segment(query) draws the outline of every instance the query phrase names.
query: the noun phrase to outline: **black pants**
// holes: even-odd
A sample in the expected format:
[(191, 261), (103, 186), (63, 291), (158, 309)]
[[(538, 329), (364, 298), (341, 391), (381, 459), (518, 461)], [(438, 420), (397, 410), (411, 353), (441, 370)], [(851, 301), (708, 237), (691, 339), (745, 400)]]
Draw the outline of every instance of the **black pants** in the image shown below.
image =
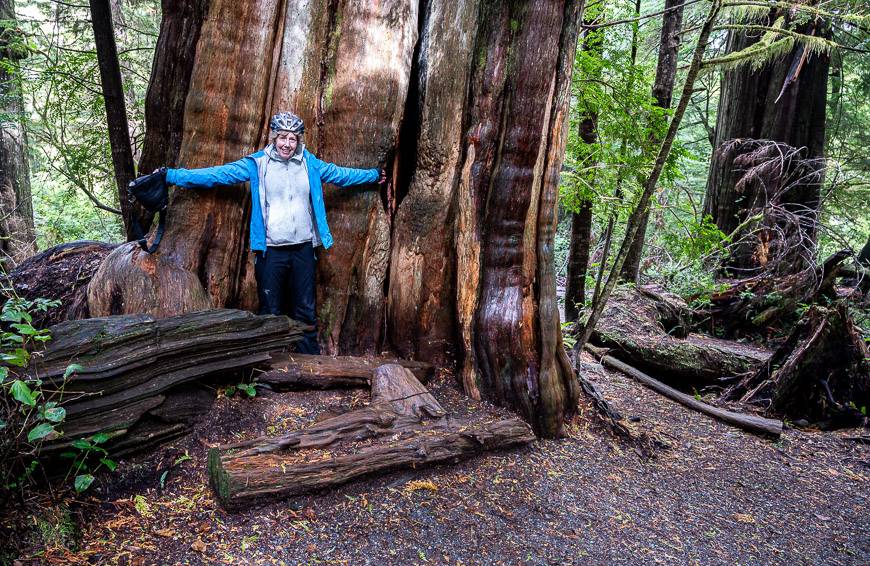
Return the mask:
[[(316, 259), (312, 243), (306, 242), (299, 244), (267, 248), (267, 254), (257, 253), (255, 271), (260, 305), (259, 314), (283, 314), (306, 325), (316, 325), (315, 267)], [(308, 354), (320, 354), (316, 331), (305, 332), (303, 339), (296, 344), (298, 352)]]

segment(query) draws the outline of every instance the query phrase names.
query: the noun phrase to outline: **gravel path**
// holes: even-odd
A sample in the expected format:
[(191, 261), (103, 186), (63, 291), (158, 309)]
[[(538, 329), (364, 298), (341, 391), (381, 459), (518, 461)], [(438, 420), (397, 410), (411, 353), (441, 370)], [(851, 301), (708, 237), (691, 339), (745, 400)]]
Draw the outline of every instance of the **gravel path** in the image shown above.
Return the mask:
[[(593, 376), (595, 385), (624, 415), (641, 419), (630, 426), (666, 441), (671, 447), (645, 459), (631, 446), (577, 418), (567, 439), (540, 442), (523, 449), (483, 456), (462, 464), (414, 472), (399, 472), (349, 485), (335, 492), (278, 503), (230, 516), (217, 507), (206, 481), (206, 445), (291, 428), (327, 410), (340, 411), (367, 402), (366, 392), (267, 393), (252, 400), (220, 398), (207, 418), (192, 435), (154, 453), (122, 464), (122, 472), (104, 478), (112, 483), (76, 505), (85, 526), (80, 550), (49, 549), (33, 563), (208, 564), (758, 564), (870, 564), (870, 447), (846, 439), (857, 431), (832, 433), (788, 431), (776, 443), (738, 431), (666, 400), (624, 376), (598, 367)], [(469, 404), (444, 375), (430, 388), (449, 410)], [(192, 458), (170, 468), (160, 489), (160, 475), (185, 451)]]

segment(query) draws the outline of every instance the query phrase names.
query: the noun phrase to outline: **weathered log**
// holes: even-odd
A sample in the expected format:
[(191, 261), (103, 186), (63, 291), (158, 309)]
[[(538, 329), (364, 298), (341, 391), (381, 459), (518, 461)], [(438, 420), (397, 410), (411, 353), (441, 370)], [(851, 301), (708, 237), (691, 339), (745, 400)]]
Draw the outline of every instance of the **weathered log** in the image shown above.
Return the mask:
[(434, 366), (424, 362), (378, 358), (343, 356), (332, 357), (289, 353), (273, 354), (271, 359), (257, 368), (263, 372), (256, 377), (259, 382), (283, 388), (300, 389), (364, 388), (370, 386), (373, 371), (380, 366), (392, 363), (398, 364), (410, 370), (421, 383), (426, 383), (434, 374)]
[(605, 354), (606, 350), (587, 345), (590, 352), (599, 357), (603, 365), (622, 372), (657, 392), (687, 407), (713, 417), (726, 423), (751, 432), (767, 434), (778, 437), (782, 434), (783, 425), (781, 421), (757, 416), (738, 413), (712, 406), (672, 388), (631, 366), (611, 356)]
[(751, 375), (725, 392), (722, 397), (731, 400), (736, 399), (764, 406), (769, 414), (821, 423), (827, 427), (854, 425), (865, 419), (858, 408), (870, 406), (870, 369), (868, 347), (855, 327), (844, 304), (840, 304), (832, 308), (813, 306), (809, 309), (768, 362)]
[(534, 436), (529, 426), (519, 419), (495, 417), (489, 415), (459, 419), (452, 419), (409, 370), (393, 363), (379, 368), (374, 372), (372, 386), (372, 403), (367, 407), (330, 418), (277, 438), (262, 438), (209, 450), (209, 478), (218, 499), (226, 509), (233, 511), (261, 502), (327, 489), (366, 475), (397, 469), (455, 461), (484, 451), (531, 442)]
[(37, 327), (46, 327), (67, 320), (87, 318), (88, 314), (86, 295), (86, 286), (104, 258), (118, 245), (95, 241), (77, 241), (54, 246), (24, 261), (8, 273), (10, 280), (15, 291), (20, 297), (31, 300), (38, 298), (59, 300), (61, 304), (44, 312), (33, 312), (33, 324)]
[[(660, 291), (623, 288), (614, 292), (592, 336), (592, 342), (612, 349), (613, 356), (651, 373), (666, 375), (673, 385), (694, 385), (718, 383), (721, 379), (749, 373), (768, 359), (770, 353), (762, 348), (693, 333), (686, 335), (688, 306), (681, 309), (677, 297), (663, 295)], [(686, 338), (676, 337), (682, 333)]]
[[(112, 434), (106, 448), (113, 449), (124, 445), (137, 446), (126, 437), (131, 433), (141, 440), (160, 438), (188, 428), (198, 414), (206, 410), (211, 403), (193, 388), (179, 386), (208, 376), (212, 377), (253, 366), (269, 358), (268, 352), (286, 346), (302, 335), (301, 325), (283, 316), (257, 316), (245, 311), (227, 310), (211, 310), (156, 320), (148, 315), (117, 316), (65, 322), (49, 328), (53, 338), (44, 351), (34, 353), (30, 367), (26, 370), (30, 377), (41, 379), (45, 388), (64, 391), (60, 405), (66, 409), (66, 419), (60, 427), (64, 436), (44, 443), (42, 453), (48, 454), (64, 448), (77, 438), (84, 438), (99, 432)], [(136, 432), (145, 417), (156, 422), (147, 432)], [(64, 376), (71, 363), (81, 367), (69, 377)]]

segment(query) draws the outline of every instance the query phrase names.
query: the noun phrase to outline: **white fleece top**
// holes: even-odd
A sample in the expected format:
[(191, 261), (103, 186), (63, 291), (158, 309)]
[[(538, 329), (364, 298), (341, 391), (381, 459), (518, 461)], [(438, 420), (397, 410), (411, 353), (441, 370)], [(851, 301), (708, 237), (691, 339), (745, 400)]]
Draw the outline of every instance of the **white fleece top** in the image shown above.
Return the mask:
[(313, 215), (310, 199), (310, 192), (307, 168), (303, 158), (301, 143), (297, 152), (287, 160), (282, 159), (272, 145), (267, 147), (264, 168), (263, 183), (265, 198), (265, 206), (264, 210), (267, 246), (291, 245), (310, 241), (314, 238)]

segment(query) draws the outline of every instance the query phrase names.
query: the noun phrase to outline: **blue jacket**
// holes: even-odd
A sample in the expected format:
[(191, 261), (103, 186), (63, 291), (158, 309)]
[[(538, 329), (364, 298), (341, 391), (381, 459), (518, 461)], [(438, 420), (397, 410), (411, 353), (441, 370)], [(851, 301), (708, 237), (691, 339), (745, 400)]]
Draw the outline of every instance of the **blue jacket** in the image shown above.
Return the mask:
[[(237, 161), (219, 166), (196, 169), (167, 169), (167, 182), (182, 188), (205, 188), (249, 182), (252, 199), (252, 210), (250, 222), (250, 246), (252, 251), (266, 251), (266, 234), (262, 203), (259, 188), (260, 183), (259, 164), (264, 159), (268, 159), (263, 149)], [(332, 246), (333, 240), (327, 222), (323, 194), (322, 183), (330, 183), (342, 187), (377, 182), (379, 175), (379, 169), (358, 169), (341, 167), (320, 160), (306, 149), (303, 153), (309, 179), (310, 197), (315, 220), (315, 225), (321, 244), (327, 249)]]

